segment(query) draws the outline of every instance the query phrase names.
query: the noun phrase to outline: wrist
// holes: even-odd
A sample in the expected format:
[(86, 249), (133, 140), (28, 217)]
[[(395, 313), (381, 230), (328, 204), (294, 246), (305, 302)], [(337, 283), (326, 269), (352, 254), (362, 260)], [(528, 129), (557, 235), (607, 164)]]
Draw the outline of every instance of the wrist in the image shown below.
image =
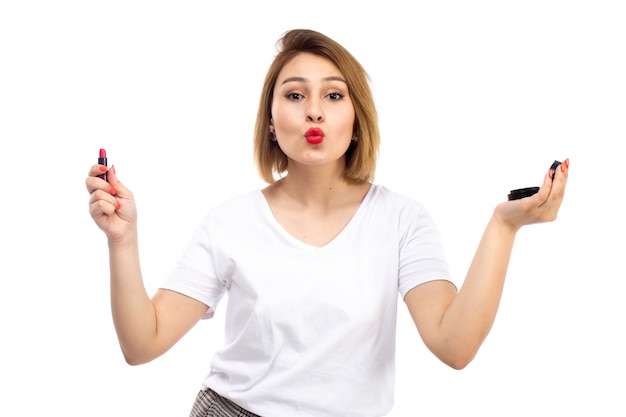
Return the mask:
[(108, 236), (108, 245), (110, 251), (118, 251), (135, 250), (138, 246), (138, 235), (136, 227), (133, 227), (123, 234), (119, 236), (115, 237)]
[(506, 220), (504, 216), (499, 212), (498, 208), (495, 209), (491, 219), (490, 223), (502, 233), (514, 237), (519, 229), (521, 228), (521, 225), (516, 225), (511, 223)]

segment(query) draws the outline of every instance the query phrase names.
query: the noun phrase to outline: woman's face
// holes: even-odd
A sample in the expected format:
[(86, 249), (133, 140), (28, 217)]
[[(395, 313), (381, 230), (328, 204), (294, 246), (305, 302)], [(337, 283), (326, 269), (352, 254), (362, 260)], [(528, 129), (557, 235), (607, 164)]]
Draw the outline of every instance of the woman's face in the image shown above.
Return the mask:
[(281, 150), (287, 155), (290, 167), (297, 163), (307, 166), (335, 166), (345, 170), (345, 153), (349, 146), (352, 137), (355, 118), (354, 107), (350, 98), (347, 83), (339, 70), (329, 59), (309, 53), (300, 53), (288, 62), (279, 73), (274, 89), (270, 128), (274, 131)]

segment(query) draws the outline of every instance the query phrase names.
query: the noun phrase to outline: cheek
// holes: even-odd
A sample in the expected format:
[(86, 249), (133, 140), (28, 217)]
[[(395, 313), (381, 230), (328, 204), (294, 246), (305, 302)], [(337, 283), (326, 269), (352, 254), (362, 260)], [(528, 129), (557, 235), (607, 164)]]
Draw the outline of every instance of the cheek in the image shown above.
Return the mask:
[(347, 122), (345, 123), (354, 123), (356, 119), (356, 114), (353, 103), (349, 102), (342, 106), (341, 111), (340, 113), (342, 118)]
[(356, 119), (353, 109), (347, 109), (341, 116), (341, 120), (343, 121), (343, 125), (344, 129), (348, 130), (352, 133)]
[(294, 111), (290, 111), (284, 107), (278, 106), (273, 106), (272, 111), (272, 124), (276, 130), (288, 130), (298, 127), (297, 118), (297, 114), (294, 113)]

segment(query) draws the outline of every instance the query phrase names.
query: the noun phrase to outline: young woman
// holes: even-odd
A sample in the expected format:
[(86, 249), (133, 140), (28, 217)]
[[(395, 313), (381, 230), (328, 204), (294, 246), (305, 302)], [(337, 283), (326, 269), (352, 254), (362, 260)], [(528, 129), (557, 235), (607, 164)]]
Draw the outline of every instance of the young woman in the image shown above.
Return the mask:
[(87, 181), (91, 215), (109, 240), (113, 320), (125, 358), (131, 364), (146, 363), (167, 351), (201, 318), (210, 318), (224, 293), (230, 294), (226, 314), (225, 345), (215, 354), (192, 411), (192, 416), (379, 416), (387, 413), (393, 405), (396, 304), (400, 293), (426, 346), (443, 362), (456, 369), (464, 368), (473, 358), (494, 322), (516, 232), (524, 225), (554, 220), (562, 201), (568, 173), (568, 161), (546, 173), (541, 191), (530, 197), (502, 203), (495, 208), (460, 290), (452, 282), (437, 230), (422, 204), (372, 183), (379, 143), (376, 111), (365, 71), (343, 47), (318, 32), (296, 29), (285, 34), (264, 83), (255, 130), (254, 151), (260, 173), (269, 186), (228, 200), (208, 213), (163, 287), (150, 299), (144, 288), (140, 267), (135, 206), (132, 193), (118, 180), (113, 167), (108, 173), (108, 182), (98, 177), (108, 169), (100, 164), (92, 167)]

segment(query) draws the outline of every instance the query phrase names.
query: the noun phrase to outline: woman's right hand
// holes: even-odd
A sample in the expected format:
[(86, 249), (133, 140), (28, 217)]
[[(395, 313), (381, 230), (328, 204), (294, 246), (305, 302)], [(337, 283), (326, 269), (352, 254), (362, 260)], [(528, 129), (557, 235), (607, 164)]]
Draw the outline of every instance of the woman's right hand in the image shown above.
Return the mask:
[(118, 180), (115, 170), (115, 166), (108, 170), (107, 177), (108, 181), (98, 177), (104, 173), (105, 166), (96, 164), (91, 167), (86, 182), (87, 189), (90, 194), (89, 205), (89, 211), (91, 216), (101, 230), (103, 230), (110, 242), (120, 241), (129, 237), (129, 233), (136, 232), (137, 212), (133, 194)]

